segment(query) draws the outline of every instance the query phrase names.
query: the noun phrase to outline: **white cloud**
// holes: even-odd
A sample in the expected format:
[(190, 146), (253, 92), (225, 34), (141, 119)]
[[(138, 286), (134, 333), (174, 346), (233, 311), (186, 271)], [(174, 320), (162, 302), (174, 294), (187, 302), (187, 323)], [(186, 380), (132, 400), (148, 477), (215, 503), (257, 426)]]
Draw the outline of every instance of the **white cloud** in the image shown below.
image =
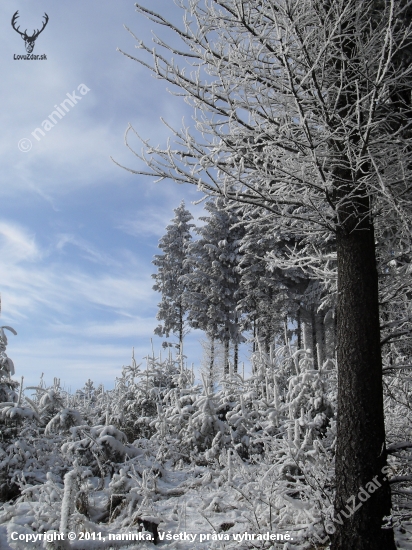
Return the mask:
[[(59, 315), (66, 319), (71, 318), (75, 313), (81, 311), (84, 316), (89, 309), (88, 315), (97, 315), (96, 308), (103, 308), (115, 316), (134, 315), (137, 309), (146, 309), (154, 304), (157, 297), (153, 294), (150, 273), (150, 262), (148, 265), (129, 251), (119, 251), (117, 258), (101, 251), (94, 245), (71, 234), (58, 235), (56, 246), (41, 249), (34, 237), (27, 228), (2, 220), (0, 224), (0, 270), (1, 290), (3, 294), (3, 312), (10, 321), (26, 319), (41, 318), (46, 322)], [(75, 245), (73, 252), (80, 251), (81, 256), (93, 261), (94, 267), (92, 272), (81, 266), (74, 254), (62, 255), (56, 254), (70, 243)], [(101, 320), (97, 317), (96, 326)]]
[(107, 339), (148, 337), (152, 330), (155, 322), (152, 317), (147, 317), (131, 316), (126, 320), (118, 320), (106, 322), (102, 322), (98, 324), (94, 323), (87, 323), (78, 326), (70, 324), (55, 324), (53, 327), (53, 332), (69, 335), (70, 334), (95, 339), (103, 338)]
[(83, 253), (82, 256), (88, 260), (100, 264), (110, 266), (119, 265), (119, 262), (115, 261), (111, 256), (98, 250), (90, 243), (83, 239), (71, 234), (64, 233), (57, 235), (57, 241), (56, 246), (57, 250), (63, 250), (68, 245), (72, 245), (78, 248)]
[(8, 259), (9, 262), (33, 261), (40, 258), (40, 252), (36, 244), (34, 236), (25, 229), (15, 223), (4, 221), (0, 221), (0, 254), (3, 261)]
[(154, 236), (161, 237), (165, 232), (165, 227), (169, 225), (170, 221), (173, 216), (173, 212), (171, 208), (166, 209), (164, 208), (161, 210), (151, 208), (143, 212), (136, 212), (135, 216), (132, 219), (120, 221), (116, 226), (116, 228), (130, 235), (138, 237), (143, 236)]
[(91, 303), (116, 309), (125, 309), (129, 311), (143, 303), (151, 302), (153, 298), (153, 294), (151, 290), (152, 284), (150, 277), (144, 276), (140, 278), (138, 274), (116, 275), (109, 275), (103, 274), (96, 276), (77, 272), (76, 274), (67, 274), (64, 278), (64, 284), (68, 284), (70, 288), (72, 297), (76, 295), (77, 299), (86, 300)]

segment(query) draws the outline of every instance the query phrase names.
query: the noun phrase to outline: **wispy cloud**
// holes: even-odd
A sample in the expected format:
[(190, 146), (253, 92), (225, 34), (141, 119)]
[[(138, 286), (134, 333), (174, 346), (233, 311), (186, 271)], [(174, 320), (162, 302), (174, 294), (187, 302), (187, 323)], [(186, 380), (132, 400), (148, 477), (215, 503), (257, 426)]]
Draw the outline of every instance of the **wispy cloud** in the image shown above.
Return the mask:
[(140, 317), (136, 315), (124, 320), (107, 321), (96, 324), (95, 322), (87, 324), (78, 325), (56, 323), (52, 328), (53, 332), (61, 334), (79, 336), (95, 339), (100, 339), (129, 338), (148, 337), (148, 327), (150, 331), (154, 322), (152, 317)]
[[(132, 215), (125, 219), (114, 219), (115, 227), (125, 233), (135, 237), (157, 237), (159, 238), (165, 234), (166, 228), (171, 222), (174, 216), (174, 210), (181, 202), (183, 196), (176, 193), (177, 186), (167, 189), (168, 193), (163, 192), (163, 197), (158, 199), (158, 203), (155, 208), (151, 206), (143, 210), (137, 211)], [(201, 196), (195, 189), (191, 189), (189, 194), (185, 188), (185, 206), (192, 214), (194, 218), (193, 223), (199, 226), (204, 224), (199, 218), (205, 214), (203, 204), (197, 205), (192, 204), (194, 199), (198, 200)]]
[(84, 339), (89, 337), (99, 339), (148, 336), (153, 330), (147, 318), (147, 310), (151, 312), (157, 298), (151, 289), (153, 283), (145, 264), (136, 269), (140, 259), (128, 251), (133, 260), (128, 263), (121, 261), (126, 252), (121, 250), (118, 257), (112, 258), (86, 241), (71, 234), (59, 234), (53, 249), (59, 251), (71, 244), (97, 266), (93, 272), (83, 269), (69, 257), (56, 255), (51, 247), (42, 249), (34, 237), (25, 227), (2, 220), (0, 224), (0, 254), (3, 260), (0, 264), (0, 275), (4, 315), (7, 322), (21, 324), (24, 319), (37, 319), (37, 332), (42, 339), (50, 329), (57, 336), (71, 334)]
[(158, 210), (151, 208), (144, 212), (136, 212), (135, 216), (131, 219), (121, 221), (116, 224), (116, 228), (128, 234), (136, 237), (147, 236), (154, 236), (161, 237), (165, 232), (165, 227), (169, 224), (173, 214), (172, 208)]
[(92, 262), (109, 266), (119, 266), (119, 262), (115, 261), (114, 258), (106, 253), (100, 251), (88, 241), (80, 237), (78, 237), (72, 234), (65, 233), (57, 235), (56, 249), (62, 251), (67, 245), (71, 245), (79, 249), (82, 253), (82, 257)]
[(26, 229), (13, 222), (0, 221), (0, 255), (3, 261), (13, 262), (30, 261), (38, 260), (41, 256), (40, 251), (35, 241), (34, 235), (30, 234)]

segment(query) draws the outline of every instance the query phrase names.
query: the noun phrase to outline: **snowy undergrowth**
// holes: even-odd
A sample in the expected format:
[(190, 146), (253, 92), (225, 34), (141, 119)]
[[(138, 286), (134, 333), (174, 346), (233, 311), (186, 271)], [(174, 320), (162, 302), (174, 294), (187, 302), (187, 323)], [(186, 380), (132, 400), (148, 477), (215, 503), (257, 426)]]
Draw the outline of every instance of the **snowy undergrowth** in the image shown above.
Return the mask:
[[(6, 505), (0, 518), (0, 524), (8, 524), (8, 533), (43, 533), (49, 531), (100, 532), (104, 535), (133, 532), (142, 522), (152, 534), (154, 523), (161, 533), (213, 533), (228, 534), (228, 541), (162, 542), (157, 544), (175, 548), (251, 548), (250, 543), (233, 542), (233, 534), (273, 532), (278, 533), (290, 533), (295, 543), (278, 546), (285, 548), (311, 548), (307, 543), (308, 516), (314, 522), (320, 522), (319, 508), (302, 483), (296, 483), (290, 462), (293, 456), (282, 458), (283, 465), (272, 465), (271, 460), (247, 464), (232, 450), (218, 460), (203, 465), (175, 463), (173, 459), (167, 459), (167, 450), (149, 444), (139, 450), (139, 456), (116, 465), (113, 473), (103, 478), (93, 475), (89, 469), (76, 463), (72, 469), (60, 476), (47, 474), (45, 482), (33, 485), (26, 482), (15, 504)], [(275, 548), (267, 543), (254, 543), (253, 548)], [(22, 548), (21, 543), (10, 543), (10, 548)], [(279, 450), (273, 449), (268, 455), (276, 456)]]
[[(0, 509), (0, 548), (8, 549), (40, 548), (62, 550), (120, 548), (149, 548), (160, 547), (175, 548), (315, 550), (328, 547), (327, 527), (333, 521), (336, 373), (330, 360), (316, 371), (307, 353), (279, 347), (268, 354), (258, 351), (253, 358), (254, 374), (246, 380), (231, 368), (214, 391), (206, 378), (200, 386), (179, 357), (147, 357), (144, 370), (133, 360), (131, 366), (125, 367), (113, 390), (107, 391), (89, 381), (73, 396), (63, 390), (58, 379), (49, 389), (41, 382), (37, 388), (26, 388), (1, 407), (3, 441), (0, 446), (1, 485), (4, 505)], [(401, 478), (396, 490), (394, 521), (400, 548), (409, 548), (408, 481)], [(11, 533), (30, 536), (50, 532), (101, 533), (106, 540), (78, 540), (74, 542), (24, 542), (11, 540)], [(398, 377), (392, 384), (387, 399), (387, 408), (406, 407), (401, 398), (407, 390), (406, 382)], [(280, 542), (241, 539), (245, 533), (290, 535), (291, 540)], [(397, 477), (409, 472), (401, 456), (408, 449), (394, 449), (391, 460)], [(155, 541), (126, 542), (107, 538), (132, 532), (149, 534)], [(408, 437), (397, 415), (388, 432)], [(181, 533), (196, 535), (196, 540), (167, 540)], [(200, 534), (210, 536), (200, 541)]]

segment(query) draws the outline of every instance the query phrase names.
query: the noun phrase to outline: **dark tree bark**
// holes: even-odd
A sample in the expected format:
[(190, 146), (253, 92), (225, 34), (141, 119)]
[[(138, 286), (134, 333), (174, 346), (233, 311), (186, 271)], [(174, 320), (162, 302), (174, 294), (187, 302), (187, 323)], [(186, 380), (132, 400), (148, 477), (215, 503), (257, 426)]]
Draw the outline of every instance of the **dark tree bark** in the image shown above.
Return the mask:
[[(364, 198), (349, 205), (341, 212), (342, 222), (337, 234), (338, 288), (337, 321), (338, 401), (336, 468), (335, 534), (332, 546), (332, 550), (395, 550), (393, 530), (381, 530), (383, 517), (391, 513), (391, 497), (387, 476), (382, 471), (386, 463), (385, 431), (384, 422), (378, 291), (378, 278), (376, 264), (374, 231), (370, 216), (360, 216), (363, 210), (369, 210), (369, 201)], [(368, 490), (375, 479), (377, 488), (372, 494)], [(358, 504), (362, 504), (351, 516), (351, 512)]]
[(229, 356), (230, 336), (229, 329), (230, 328), (226, 327), (224, 341), (224, 371), (225, 375), (229, 374)]
[(300, 305), (297, 311), (297, 346), (299, 350), (302, 349), (302, 332), (301, 313), (301, 308)]
[(215, 350), (215, 341), (214, 337), (211, 337), (210, 340), (211, 344), (210, 349), (210, 362), (209, 366), (210, 386), (210, 387), (213, 392), (214, 380), (214, 370)]
[[(335, 461), (336, 488), (335, 505), (336, 532), (333, 538), (332, 550), (395, 550), (393, 529), (382, 530), (383, 518), (391, 513), (391, 495), (387, 477), (382, 471), (386, 464), (386, 456), (379, 312), (379, 296), (375, 241), (371, 203), (371, 192), (364, 183), (372, 168), (366, 158), (356, 169), (338, 139), (330, 142), (334, 181), (334, 197), (337, 217), (336, 234), (338, 283), (337, 320), (338, 407), (337, 416), (337, 439)], [(358, 32), (356, 16), (343, 22), (339, 44), (343, 55), (330, 64), (331, 75), (342, 75), (342, 85), (337, 102), (337, 108), (342, 119), (351, 121), (352, 111), (358, 93), (357, 66), (346, 62), (359, 55), (357, 48)], [(354, 148), (359, 145), (361, 137), (355, 130), (349, 138)], [(365, 16), (372, 18), (374, 7), (371, 3)], [(336, 136), (345, 134), (338, 121)], [(375, 481), (377, 489), (373, 492), (370, 484)]]
[(235, 317), (235, 326), (233, 344), (234, 349), (233, 366), (233, 371), (234, 373), (238, 373), (238, 366), (239, 346), (239, 339), (238, 341), (239, 336), (238, 329), (239, 331), (239, 326), (237, 314), (236, 312)]
[(234, 373), (237, 373), (238, 371), (238, 353), (239, 345), (237, 341), (234, 344)]
[(256, 315), (253, 319), (253, 337), (252, 352), (255, 353), (256, 349), (257, 328), (257, 322)]
[(317, 343), (316, 318), (316, 312), (315, 305), (312, 304), (310, 311), (311, 321), (311, 325), (312, 347), (313, 368), (317, 371), (319, 367), (318, 362), (317, 347)]

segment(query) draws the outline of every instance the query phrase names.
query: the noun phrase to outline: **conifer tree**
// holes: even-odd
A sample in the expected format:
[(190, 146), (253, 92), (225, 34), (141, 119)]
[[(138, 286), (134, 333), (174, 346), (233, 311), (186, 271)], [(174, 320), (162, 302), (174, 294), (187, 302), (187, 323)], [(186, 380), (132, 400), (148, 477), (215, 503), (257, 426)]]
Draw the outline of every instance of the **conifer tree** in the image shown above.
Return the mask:
[(156, 282), (153, 289), (161, 293), (162, 297), (156, 319), (163, 321), (154, 331), (156, 335), (169, 337), (170, 333), (177, 335), (179, 343), (180, 354), (183, 354), (183, 342), (186, 326), (186, 309), (184, 303), (185, 281), (181, 278), (189, 273), (191, 269), (190, 264), (186, 262), (188, 249), (192, 237), (190, 231), (195, 225), (189, 222), (194, 218), (185, 207), (184, 200), (174, 211), (176, 215), (166, 229), (166, 233), (160, 240), (158, 246), (164, 253), (155, 256), (152, 263), (158, 268), (157, 273), (152, 275)]
[(205, 206), (210, 215), (199, 219), (206, 224), (195, 229), (200, 238), (191, 243), (189, 250), (188, 263), (192, 269), (183, 279), (186, 284), (187, 289), (185, 301), (191, 326), (204, 330), (211, 341), (211, 362), (213, 358), (213, 343), (216, 339), (224, 344), (224, 369), (228, 371), (229, 352), (230, 342), (234, 347), (234, 370), (237, 371), (238, 359), (238, 347), (243, 338), (240, 329), (240, 313), (237, 308), (240, 296), (239, 249), (243, 231), (239, 218), (228, 206), (225, 200), (221, 197), (208, 201)]
[(296, 321), (301, 303), (302, 295), (308, 284), (308, 276), (296, 268), (280, 269), (273, 261), (271, 257), (280, 255), (286, 247), (293, 246), (293, 238), (278, 232), (271, 221), (271, 216), (244, 207), (239, 209), (242, 213), (245, 230), (241, 245), (242, 256), (240, 265), (241, 279), (241, 300), (239, 306), (245, 316), (246, 327), (252, 330), (254, 339), (254, 352), (258, 341), (267, 354), (271, 346), (275, 343), (276, 337), (280, 337), (284, 342), (285, 325)]
[(15, 390), (19, 384), (12, 380), (11, 376), (15, 375), (14, 365), (13, 361), (6, 355), (6, 349), (8, 341), (4, 329), (6, 329), (16, 335), (16, 331), (11, 327), (7, 326), (2, 326), (0, 329), (0, 403), (5, 402), (14, 402), (17, 398)]

